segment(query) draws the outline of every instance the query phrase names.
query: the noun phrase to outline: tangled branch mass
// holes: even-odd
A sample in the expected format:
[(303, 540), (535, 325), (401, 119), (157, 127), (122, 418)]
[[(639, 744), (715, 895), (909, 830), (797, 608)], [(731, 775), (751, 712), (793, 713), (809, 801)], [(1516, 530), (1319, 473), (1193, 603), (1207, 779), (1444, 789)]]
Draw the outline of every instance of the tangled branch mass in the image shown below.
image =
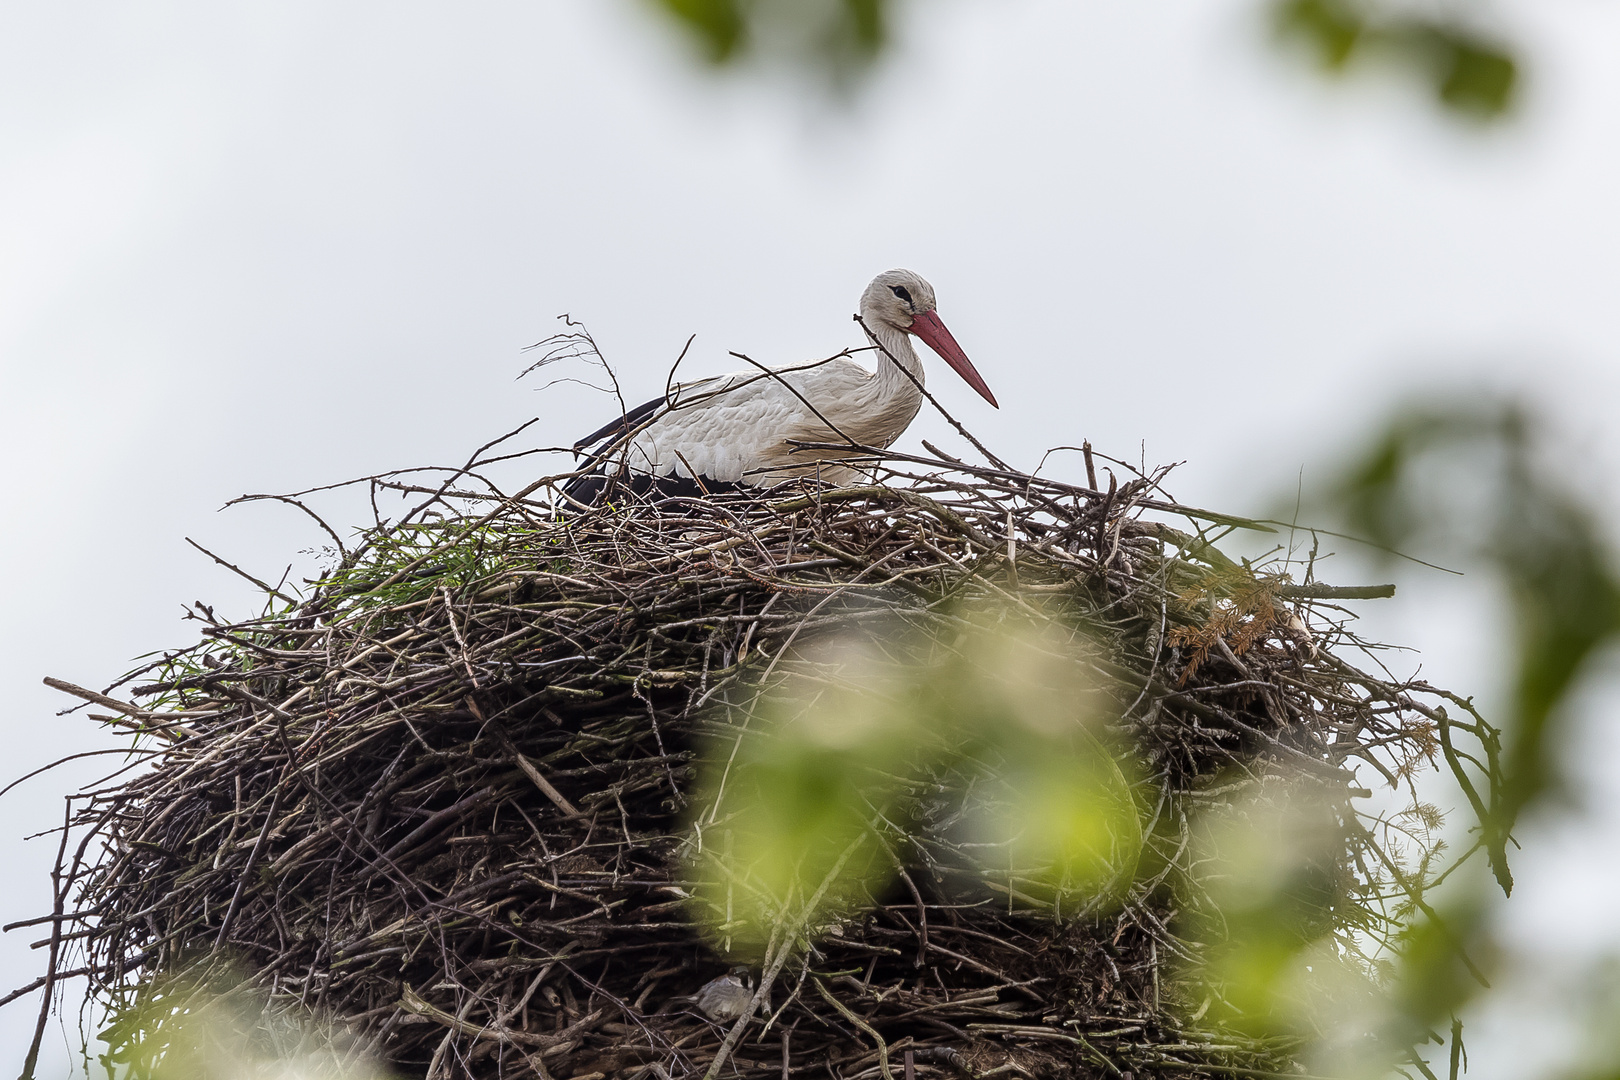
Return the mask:
[[(545, 490), (514, 498), (480, 483), (476, 465), (426, 493), (413, 515), (374, 528), (299, 598), (271, 591), (263, 616), (231, 623), (200, 607), (204, 637), (105, 695), (58, 683), (97, 704), (110, 734), (135, 731), (138, 760), (75, 801), (56, 881), (47, 995), (80, 977), (108, 1017), (109, 1058), (140, 1068), (160, 1066), (181, 989), (243, 981), (274, 1008), (325, 1018), (355, 1049), (413, 1077), (892, 1077), (908, 1062), (920, 1076), (1233, 1076), (1289, 1071), (1307, 1033), (1257, 1032), (1207, 962), (1223, 947), (1219, 902), (1197, 867), (1210, 814), (1309, 794), (1324, 828), (1315, 929), (1359, 956), (1398, 917), (1400, 857), (1352, 806), (1365, 792), (1356, 767), (1394, 782), (1428, 758), (1444, 715), (1431, 688), (1361, 671), (1342, 603), (1381, 591), (1335, 588), (1226, 558), (1212, 540), (1241, 521), (1176, 505), (1153, 475), (1098, 489), (945, 458), (890, 455), (854, 488), (793, 481), (775, 489), (656, 501), (629, 497), (562, 514)], [(1091, 688), (1089, 739), (1112, 748), (1134, 824), (1093, 844), (1107, 874), (1075, 875), (974, 823), (1024, 797), (997, 744), (848, 764), (861, 827), (793, 894), (739, 855), (760, 783), (746, 772), (792, 738), (796, 716), (874, 664), (975, 673), (972, 635), (986, 630), (1037, 640)], [(746, 1016), (717, 1023), (691, 997), (737, 964), (753, 999)]]

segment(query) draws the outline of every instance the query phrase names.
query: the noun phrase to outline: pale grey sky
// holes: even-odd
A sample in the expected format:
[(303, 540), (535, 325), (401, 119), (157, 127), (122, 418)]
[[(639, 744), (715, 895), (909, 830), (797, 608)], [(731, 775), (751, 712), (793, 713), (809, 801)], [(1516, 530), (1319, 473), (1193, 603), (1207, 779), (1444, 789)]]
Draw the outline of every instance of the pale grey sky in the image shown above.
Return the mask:
[[(247, 592), (182, 541), (187, 535), (271, 577), (320, 538), (293, 514), (258, 506), (216, 513), (235, 494), (296, 488), (405, 465), (459, 461), (471, 448), (537, 414), (537, 443), (565, 443), (593, 427), (604, 403), (579, 390), (512, 381), (562, 311), (587, 321), (637, 400), (661, 390), (666, 367), (693, 332), (692, 375), (732, 369), (731, 348), (770, 363), (809, 359), (860, 341), (848, 315), (872, 273), (902, 264), (933, 281), (944, 316), (1003, 404), (995, 413), (937, 364), (932, 387), (1004, 457), (1032, 466), (1044, 447), (1087, 439), (1116, 456), (1187, 461), (1172, 486), (1184, 500), (1241, 512), (1263, 509), (1403, 390), (1458, 379), (1526, 389), (1557, 416), (1594, 477), (1617, 475), (1620, 437), (1607, 422), (1620, 380), (1620, 68), (1611, 61), (1620, 8), (1587, 0), (1499, 0), (1489, 14), (1525, 41), (1531, 70), (1519, 121), (1489, 134), (1457, 130), (1401, 83), (1326, 87), (1265, 50), (1253, 0), (1093, 4), (1046, 0), (915, 0), (915, 32), (853, 107), (828, 111), (793, 86), (707, 78), (628, 0), (491, 0), (481, 5), (173, 2), (129, 5), (14, 0), (0, 9), (0, 432), (12, 468), (2, 558), (11, 570), (3, 658), (10, 772), (106, 743), (38, 681), (45, 673), (99, 687), (145, 652), (193, 640), (179, 605), (200, 598), (242, 614)], [(1495, 678), (1477, 599), (1445, 583), (1416, 583), (1376, 618), (1381, 630), (1423, 648), (1431, 678), (1472, 689)], [(30, 782), (0, 801), (0, 922), (45, 911), (52, 843), (14, 838), (55, 824), (64, 785), (96, 775), (78, 768)], [(1534, 877), (1529, 850), (1515, 909), (1528, 948), (1580, 952), (1616, 936), (1606, 877)], [(25, 931), (0, 938), (0, 983), (27, 983), (44, 961)], [(1504, 1055), (1527, 1046), (1533, 1011), (1516, 1007), (1491, 1021)], [(0, 1012), (0, 1048), (25, 1045), (32, 1004)], [(1595, 778), (1619, 749), (1610, 737), (1581, 758)], [(1592, 828), (1593, 863), (1615, 862), (1617, 841)], [(1479, 1034), (1474, 1076), (1524, 1075), (1488, 1060)], [(1577, 914), (1553, 920), (1551, 898), (1575, 895)], [(925, 420), (907, 439), (944, 435)]]

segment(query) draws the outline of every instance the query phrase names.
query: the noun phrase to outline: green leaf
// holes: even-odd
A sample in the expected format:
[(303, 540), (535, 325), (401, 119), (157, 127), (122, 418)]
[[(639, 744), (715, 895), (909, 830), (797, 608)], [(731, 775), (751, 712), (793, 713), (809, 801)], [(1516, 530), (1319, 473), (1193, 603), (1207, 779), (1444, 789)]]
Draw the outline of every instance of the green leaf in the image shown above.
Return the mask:
[(1448, 42), (1448, 61), (1442, 69), (1438, 90), (1441, 100), (1456, 111), (1475, 114), (1487, 118), (1505, 113), (1512, 104), (1518, 78), (1517, 62), (1503, 49), (1465, 38), (1454, 38)]
[(655, 0), (656, 4), (683, 26), (700, 42), (709, 60), (715, 63), (724, 63), (736, 57), (745, 41), (747, 26), (737, 0)]
[(1327, 69), (1337, 71), (1346, 65), (1362, 40), (1366, 22), (1350, 5), (1332, 0), (1285, 0), (1273, 10), (1273, 21), (1281, 36), (1301, 41), (1311, 48), (1320, 64)]

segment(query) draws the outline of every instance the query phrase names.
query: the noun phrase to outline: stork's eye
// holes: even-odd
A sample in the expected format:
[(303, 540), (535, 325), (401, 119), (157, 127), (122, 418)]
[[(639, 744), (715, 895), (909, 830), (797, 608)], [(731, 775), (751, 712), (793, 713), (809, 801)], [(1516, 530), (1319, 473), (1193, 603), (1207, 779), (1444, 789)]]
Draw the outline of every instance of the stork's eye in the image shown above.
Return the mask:
[(902, 286), (890, 286), (892, 292), (910, 306), (913, 302), (912, 297), (907, 289)]

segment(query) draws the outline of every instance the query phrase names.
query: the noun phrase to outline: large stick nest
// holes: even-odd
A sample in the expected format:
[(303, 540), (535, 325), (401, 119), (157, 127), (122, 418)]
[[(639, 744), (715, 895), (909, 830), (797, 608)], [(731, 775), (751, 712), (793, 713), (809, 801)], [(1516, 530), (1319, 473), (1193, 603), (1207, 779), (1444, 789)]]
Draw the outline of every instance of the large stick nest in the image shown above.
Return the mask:
[[(204, 641), (147, 669), (131, 695), (113, 697), (59, 684), (118, 713), (98, 719), (138, 731), (145, 762), (79, 799), (60, 864), (48, 989), (77, 974), (114, 1018), (135, 1016), (165, 981), (231, 963), (274, 1001), (332, 1017), (403, 1076), (701, 1077), (723, 1056), (722, 1076), (885, 1076), (908, 1049), (920, 1075), (1255, 1075), (1288, 1068), (1293, 1045), (1223, 1030), (1219, 989), (1190, 981), (1207, 904), (1191, 872), (1197, 814), (1282, 782), (1313, 785), (1338, 816), (1334, 896), (1322, 907), (1349, 947), (1382, 924), (1380, 856), (1351, 806), (1359, 763), (1393, 781), (1434, 748), (1427, 687), (1363, 673), (1340, 656), (1355, 646), (1340, 603), (1387, 592), (1324, 587), (1296, 562), (1293, 576), (1233, 563), (1209, 541), (1243, 522), (1173, 504), (1153, 475), (1098, 489), (940, 458), (891, 458), (870, 486), (605, 505), (561, 516), (542, 491), (503, 497), (463, 469), (428, 496), (411, 516), (371, 530), (300, 598), (273, 592), (263, 617), (228, 623), (199, 605)], [(760, 705), (812, 645), (838, 633), (889, 634), (897, 621), (925, 641), (949, 642), (975, 604), (1081, 636), (1134, 760), (1147, 838), (1141, 874), (1114, 903), (1075, 907), (925, 822), (895, 850), (895, 886), (806, 937), (778, 966), (764, 1013), (737, 1036), (678, 1001), (734, 962), (693, 895), (690, 821), (707, 812), (696, 776), (745, 737), (770, 738)], [(114, 1051), (132, 1055), (137, 1036), (114, 1025)], [(935, 797), (962, 779), (929, 777)]]

